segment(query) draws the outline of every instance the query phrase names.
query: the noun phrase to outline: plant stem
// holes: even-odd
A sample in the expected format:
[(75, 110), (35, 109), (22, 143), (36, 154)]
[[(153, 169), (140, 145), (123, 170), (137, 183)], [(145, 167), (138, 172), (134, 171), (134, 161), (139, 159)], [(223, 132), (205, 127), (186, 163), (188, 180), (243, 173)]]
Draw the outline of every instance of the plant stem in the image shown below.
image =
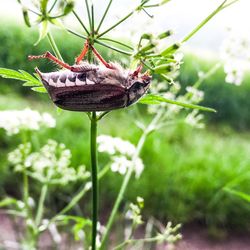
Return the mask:
[(56, 44), (54, 39), (51, 33), (49, 31), (47, 34), (48, 39), (53, 51), (59, 60), (60, 59), (62, 62), (63, 60), (63, 59)]
[(100, 38), (100, 40), (108, 41), (114, 43), (118, 44), (119, 45), (123, 46), (133, 51), (134, 49), (134, 48), (126, 44), (116, 40), (108, 38)]
[(130, 52), (125, 51), (109, 45), (105, 43), (101, 42), (98, 40), (94, 40), (95, 42), (96, 43), (103, 46), (115, 51), (128, 56), (132, 56), (132, 53)]
[(98, 33), (105, 18), (108, 12), (113, 0), (110, 0), (108, 5), (107, 6), (105, 11), (97, 28), (96, 32)]
[(127, 19), (132, 15), (134, 14), (134, 11), (132, 11), (123, 18), (116, 23), (105, 31), (98, 35), (97, 38), (99, 38), (103, 36), (105, 34), (112, 30), (123, 22)]
[[(126, 174), (121, 187), (110, 216), (106, 227), (106, 230), (103, 236), (101, 244), (100, 249), (104, 249), (104, 246), (106, 242), (112, 226), (119, 207), (123, 197), (126, 190), (131, 177), (134, 170), (135, 169), (131, 167)], [(162, 114), (160, 111), (154, 118), (144, 131), (140, 138), (136, 148), (135, 154), (133, 155), (132, 162), (134, 163), (140, 154), (141, 151), (148, 135), (154, 130), (155, 126), (158, 122), (159, 119), (161, 119)]]
[(92, 112), (91, 127), (91, 136), (90, 140), (91, 154), (91, 158), (92, 178), (92, 250), (96, 250), (96, 239), (97, 231), (98, 211), (98, 198), (99, 200), (98, 193), (98, 174), (97, 153), (97, 119), (96, 112)]
[(74, 15), (77, 19), (85, 31), (88, 35), (90, 34), (88, 30), (81, 19), (75, 11), (74, 10), (72, 11)]
[(87, 12), (89, 23), (89, 27), (91, 31), (92, 28), (92, 21), (91, 17), (90, 12), (88, 1), (89, 0), (85, 0), (85, 4)]
[(187, 41), (200, 30), (203, 26), (219, 12), (224, 8), (224, 4), (228, 1), (226, 0), (225, 0), (207, 17), (193, 30), (182, 40), (182, 44), (183, 43)]
[(38, 208), (35, 220), (36, 227), (38, 227), (41, 221), (43, 215), (44, 205), (45, 198), (47, 194), (48, 189), (48, 185), (47, 183), (43, 185), (40, 196), (38, 206)]

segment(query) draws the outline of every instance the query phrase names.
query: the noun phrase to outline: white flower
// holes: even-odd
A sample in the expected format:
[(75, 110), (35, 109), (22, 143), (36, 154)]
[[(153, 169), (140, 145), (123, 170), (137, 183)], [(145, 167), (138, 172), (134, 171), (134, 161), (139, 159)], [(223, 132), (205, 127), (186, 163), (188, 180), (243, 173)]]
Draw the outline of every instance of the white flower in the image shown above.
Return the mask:
[(0, 128), (1, 128), (5, 129), (8, 135), (12, 135), (17, 134), (22, 130), (39, 130), (41, 126), (42, 127), (48, 127), (50, 128), (55, 127), (56, 123), (55, 120), (50, 114), (46, 113), (41, 114), (37, 111), (33, 111), (33, 110), (26, 108), (28, 109), (17, 111), (19, 110), (4, 111), (0, 111)]
[(8, 159), (10, 163), (14, 165), (16, 171), (22, 172), (24, 168), (29, 168), (29, 172), (32, 177), (42, 182), (46, 182), (48, 181), (52, 184), (66, 184), (75, 181), (79, 179), (85, 179), (90, 177), (90, 173), (86, 171), (85, 166), (79, 166), (77, 169), (70, 167), (71, 159), (71, 152), (66, 148), (64, 144), (59, 144), (55, 141), (51, 140), (48, 140), (48, 143), (41, 148), (39, 152), (31, 153), (31, 144), (22, 144), (15, 150), (8, 155)]
[(97, 139), (97, 143), (99, 144), (98, 149), (99, 152), (105, 152), (111, 155), (118, 153), (129, 156), (131, 156), (134, 154), (135, 150), (135, 146), (129, 142), (116, 137), (113, 137), (105, 135), (99, 135)]
[(187, 92), (191, 94), (190, 102), (193, 103), (198, 103), (203, 100), (204, 96), (204, 92), (200, 90), (198, 90), (198, 89), (191, 86), (187, 86), (189, 87), (186, 87)]
[(231, 83), (239, 86), (242, 82), (244, 77), (244, 72), (249, 69), (250, 65), (250, 39), (248, 35), (250, 33), (244, 30), (244, 33), (240, 33), (237, 28), (235, 29), (231, 29), (228, 37), (224, 41), (221, 47), (221, 57), (224, 62), (224, 70), (226, 74), (226, 82)]
[(185, 122), (191, 126), (202, 129), (205, 126), (203, 122), (202, 124), (202, 121), (204, 117), (201, 113), (200, 115), (198, 110), (194, 110), (190, 113), (189, 113), (185, 119)]

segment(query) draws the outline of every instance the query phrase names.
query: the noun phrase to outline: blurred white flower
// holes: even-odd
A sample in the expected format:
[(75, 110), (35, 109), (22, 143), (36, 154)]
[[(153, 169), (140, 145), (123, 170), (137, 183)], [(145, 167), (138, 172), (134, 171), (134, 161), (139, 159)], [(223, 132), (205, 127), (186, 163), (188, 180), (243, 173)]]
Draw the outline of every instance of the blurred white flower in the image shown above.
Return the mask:
[(98, 149), (99, 152), (105, 152), (111, 155), (113, 155), (119, 153), (124, 155), (131, 156), (135, 153), (135, 146), (129, 142), (121, 139), (122, 138), (113, 137), (106, 135), (99, 135), (97, 139), (97, 143), (99, 144)]
[(191, 126), (202, 129), (203, 128), (205, 127), (204, 123), (202, 121), (204, 117), (204, 115), (199, 113), (199, 111), (198, 110), (194, 110), (190, 113), (189, 113), (185, 119), (185, 122)]
[(17, 134), (22, 130), (39, 130), (41, 126), (42, 127), (48, 127), (50, 128), (55, 127), (56, 123), (55, 119), (49, 114), (48, 113), (44, 113), (40, 114), (38, 111), (34, 111), (28, 108), (27, 109), (18, 111), (19, 110), (4, 111), (0, 111), (0, 128), (1, 128), (5, 129), (8, 135), (12, 135)]
[(41, 148), (39, 152), (31, 153), (31, 146), (29, 143), (25, 144), (21, 144), (17, 149), (12, 152), (8, 154), (8, 159), (11, 164), (15, 166), (15, 171), (23, 171), (23, 169), (28, 169), (30, 176), (42, 182), (50, 182), (50, 184), (66, 184), (70, 182), (73, 182), (79, 179), (84, 179), (89, 177), (90, 173), (86, 171), (85, 166), (80, 166), (76, 169), (70, 166), (71, 161), (71, 154), (70, 150), (66, 149), (65, 144), (59, 144), (55, 141), (51, 140), (48, 140), (48, 143)]
[(242, 82), (244, 77), (244, 71), (242, 67), (238, 64), (237, 63), (233, 64), (233, 62), (229, 62), (231, 63), (226, 63), (224, 66), (224, 70), (226, 74), (226, 79), (224, 80), (228, 83), (232, 83), (239, 86)]
[(135, 158), (137, 159), (133, 159), (134, 153), (135, 155), (136, 150), (135, 146), (129, 142), (121, 139), (122, 138), (113, 137), (105, 135), (101, 135), (97, 138), (98, 146), (98, 151), (107, 153), (111, 155), (111, 169), (113, 172), (117, 172), (123, 175), (131, 168), (134, 168), (134, 170), (136, 178), (139, 178), (144, 168), (144, 165), (140, 157)]
[(229, 35), (222, 44), (221, 49), (221, 57), (224, 63), (224, 70), (226, 74), (226, 82), (231, 83), (239, 86), (242, 82), (244, 77), (244, 73), (250, 66), (250, 39), (248, 35), (250, 33), (246, 31), (240, 33), (237, 28), (232, 28), (234, 29), (229, 29)]
[(186, 87), (187, 92), (190, 93), (190, 102), (193, 103), (198, 103), (203, 100), (204, 96), (204, 92), (192, 86), (187, 86), (189, 87)]

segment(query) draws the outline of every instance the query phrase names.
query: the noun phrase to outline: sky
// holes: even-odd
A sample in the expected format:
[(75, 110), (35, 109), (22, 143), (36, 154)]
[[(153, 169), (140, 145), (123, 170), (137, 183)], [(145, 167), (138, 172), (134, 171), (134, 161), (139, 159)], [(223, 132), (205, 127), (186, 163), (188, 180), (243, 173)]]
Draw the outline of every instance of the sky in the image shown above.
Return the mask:
[[(154, 30), (161, 31), (172, 29), (175, 31), (175, 39), (179, 40), (189, 33), (192, 29), (218, 6), (223, 0), (173, 0), (161, 8), (148, 11), (155, 17), (151, 20), (145, 13), (141, 13), (122, 26), (120, 29), (116, 30), (116, 36), (124, 35), (128, 30), (139, 29), (143, 32), (150, 28)], [(250, 37), (250, 17), (249, 13), (250, 7), (250, 0), (240, 0), (236, 4), (224, 10), (220, 13), (212, 20), (193, 38), (188, 42), (188, 46), (198, 48), (218, 51), (222, 42), (228, 35), (227, 27), (232, 27), (240, 33), (248, 33)], [(18, 23), (22, 22), (22, 17), (20, 7), (17, 3), (17, 0), (0, 0), (0, 14), (2, 18), (6, 16), (14, 22)], [(115, 0), (109, 13), (111, 18), (108, 18), (104, 26), (109, 27), (109, 21), (117, 19), (125, 14), (139, 2), (139, 0)], [(97, 3), (98, 8), (96, 11), (96, 17), (100, 16), (105, 7), (108, 0), (93, 0), (94, 3)], [(77, 9), (78, 13), (84, 17), (83, 9), (82, 5), (83, 1), (78, 1)], [(74, 20), (68, 17), (67, 21), (70, 25)], [(159, 2), (156, 0), (152, 0), (152, 2)]]

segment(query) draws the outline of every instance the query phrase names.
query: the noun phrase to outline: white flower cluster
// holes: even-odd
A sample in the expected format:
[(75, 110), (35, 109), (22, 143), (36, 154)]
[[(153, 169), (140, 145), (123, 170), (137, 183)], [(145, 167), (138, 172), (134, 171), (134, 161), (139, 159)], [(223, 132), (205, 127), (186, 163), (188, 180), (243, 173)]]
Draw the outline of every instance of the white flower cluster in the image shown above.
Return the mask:
[(30, 176), (42, 182), (48, 182), (51, 184), (65, 184), (81, 179), (88, 178), (90, 175), (90, 173), (86, 171), (84, 166), (81, 166), (77, 169), (70, 167), (71, 152), (66, 148), (64, 144), (59, 144), (55, 141), (49, 140), (47, 144), (42, 147), (39, 152), (31, 153), (31, 143), (22, 144), (15, 150), (8, 155), (8, 159), (10, 163), (14, 165), (16, 171), (22, 171), (26, 168)]
[(205, 127), (204, 123), (202, 121), (204, 117), (204, 115), (199, 113), (199, 111), (198, 110), (194, 110), (190, 113), (189, 113), (185, 119), (185, 122), (191, 126), (202, 129), (203, 128)]
[(190, 94), (190, 100), (188, 100), (192, 103), (198, 103), (202, 101), (204, 97), (204, 92), (192, 86), (187, 86), (189, 87), (186, 87), (187, 92)]
[(226, 74), (226, 82), (235, 84), (236, 85), (240, 85), (242, 82), (244, 77), (244, 73), (250, 66), (250, 39), (248, 35), (250, 33), (248, 32), (241, 33), (237, 30), (231, 29), (228, 38), (225, 39), (222, 45), (221, 50), (221, 55), (222, 59), (224, 62), (224, 70)]
[(46, 113), (42, 113), (42, 114), (37, 111), (32, 110), (28, 108), (24, 110), (22, 110), (0, 111), (0, 128), (2, 128), (6, 131), (8, 135), (12, 135), (17, 134), (22, 130), (39, 130), (42, 126), (51, 128), (56, 126), (56, 122), (55, 120), (50, 114)]
[(137, 159), (133, 159), (134, 153), (135, 155), (136, 150), (135, 146), (129, 142), (116, 137), (113, 137), (105, 135), (100, 135), (97, 139), (98, 147), (98, 151), (107, 153), (112, 156), (111, 157), (112, 162), (111, 165), (111, 169), (113, 172), (117, 172), (123, 175), (127, 172), (128, 169), (133, 168), (135, 172), (136, 178), (139, 178), (144, 168), (144, 165), (140, 157), (135, 158)]

